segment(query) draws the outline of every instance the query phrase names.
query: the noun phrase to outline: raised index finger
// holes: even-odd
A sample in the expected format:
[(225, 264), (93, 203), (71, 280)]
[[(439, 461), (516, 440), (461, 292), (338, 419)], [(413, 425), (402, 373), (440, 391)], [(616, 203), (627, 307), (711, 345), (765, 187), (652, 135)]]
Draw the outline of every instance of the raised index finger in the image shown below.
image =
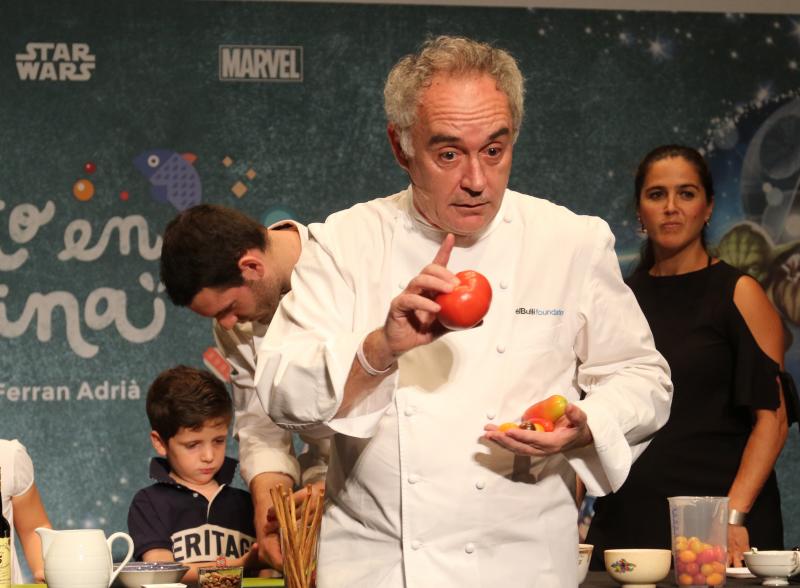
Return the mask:
[(454, 246), (455, 238), (452, 233), (448, 233), (445, 237), (436, 255), (433, 260), (433, 263), (445, 267), (447, 267), (450, 255)]

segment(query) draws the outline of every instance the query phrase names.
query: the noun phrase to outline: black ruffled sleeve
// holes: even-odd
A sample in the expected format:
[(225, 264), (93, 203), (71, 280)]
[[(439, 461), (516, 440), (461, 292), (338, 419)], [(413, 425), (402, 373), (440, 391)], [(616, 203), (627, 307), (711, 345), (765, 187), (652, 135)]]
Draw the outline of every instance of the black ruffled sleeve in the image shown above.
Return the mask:
[(734, 401), (735, 405), (755, 410), (759, 409), (776, 410), (780, 404), (779, 389), (776, 382), (779, 378), (783, 392), (788, 424), (800, 421), (800, 399), (791, 374), (780, 370), (780, 366), (767, 355), (756, 342), (745, 321), (737, 309), (734, 313), (733, 332), (736, 350), (736, 364), (734, 376)]

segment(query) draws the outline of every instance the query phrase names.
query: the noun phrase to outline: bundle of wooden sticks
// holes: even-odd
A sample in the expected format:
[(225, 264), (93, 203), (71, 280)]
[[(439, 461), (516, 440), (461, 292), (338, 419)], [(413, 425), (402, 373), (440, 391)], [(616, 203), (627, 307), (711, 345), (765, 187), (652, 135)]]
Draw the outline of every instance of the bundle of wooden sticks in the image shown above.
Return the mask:
[(323, 509), (324, 491), (312, 491), (311, 485), (306, 487), (307, 492), (302, 504), (298, 507), (291, 492), (279, 485), (270, 490), (274, 510), (280, 529), (280, 539), (286, 588), (311, 588), (315, 577), (317, 546), (321, 518)]

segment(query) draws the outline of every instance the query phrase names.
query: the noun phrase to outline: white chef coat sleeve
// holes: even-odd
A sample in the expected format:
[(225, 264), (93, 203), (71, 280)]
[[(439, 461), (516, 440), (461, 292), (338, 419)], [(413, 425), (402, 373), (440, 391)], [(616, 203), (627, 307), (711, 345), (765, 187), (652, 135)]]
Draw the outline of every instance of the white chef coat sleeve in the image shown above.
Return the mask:
[[(341, 406), (346, 382), (358, 347), (367, 334), (382, 324), (366, 324), (360, 318), (376, 302), (377, 296), (356, 296), (353, 274), (340, 259), (346, 257), (354, 263), (364, 260), (368, 245), (362, 242), (357, 251), (341, 251), (348, 247), (349, 239), (337, 239), (336, 229), (329, 226), (330, 220), (323, 225), (309, 226), (311, 235), (292, 274), (292, 289), (283, 299), (259, 350), (256, 375), (257, 389), (264, 409), (279, 426), (299, 431), (311, 437), (323, 437), (336, 433), (363, 438), (371, 437), (377, 429), (379, 421), (392, 401), (397, 383), (397, 371), (387, 377), (372, 391), (355, 404), (343, 415), (335, 416)], [(384, 318), (389, 305), (382, 309)]]
[(260, 402), (254, 386), (253, 375), (255, 367), (241, 352), (238, 348), (239, 341), (230, 332), (223, 329), (215, 321), (213, 332), (218, 349), (231, 367), (231, 386), (234, 410), (233, 435), (238, 440), (239, 452), (240, 474), (249, 487), (253, 478), (262, 473), (282, 473), (291, 477), (297, 485), (301, 481), (300, 464), (293, 454), (291, 433), (279, 427), (269, 419)]
[(16, 497), (23, 495), (30, 489), (34, 482), (34, 469), (32, 461), (25, 447), (18, 440), (12, 440), (8, 446), (13, 455), (12, 459), (13, 465), (10, 492), (4, 489), (4, 496)]
[(592, 248), (592, 256), (579, 303), (579, 310), (583, 323), (575, 342), (575, 351), (580, 361), (577, 377), (578, 386), (587, 393), (584, 399), (575, 403), (586, 413), (594, 441), (592, 445), (567, 452), (569, 462), (586, 485), (588, 494), (600, 496), (619, 489), (625, 480), (633, 462), (647, 446), (651, 437), (668, 420), (672, 391), (669, 367), (655, 347), (649, 326), (633, 294), (622, 279), (617, 258), (614, 252), (614, 238), (606, 223), (593, 218), (595, 239)]

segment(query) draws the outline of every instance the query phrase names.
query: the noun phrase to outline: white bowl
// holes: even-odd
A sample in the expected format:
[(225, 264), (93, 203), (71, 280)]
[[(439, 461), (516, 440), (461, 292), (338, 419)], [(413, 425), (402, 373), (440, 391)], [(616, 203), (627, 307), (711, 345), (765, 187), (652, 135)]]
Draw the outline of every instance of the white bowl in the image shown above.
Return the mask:
[(578, 584), (583, 583), (586, 579), (593, 550), (593, 545), (589, 544), (579, 544), (578, 559)]
[(764, 578), (763, 585), (770, 586), (782, 586), (788, 584), (788, 577), (800, 572), (800, 552), (794, 551), (769, 551), (753, 550), (743, 553), (746, 566), (752, 574)]
[(149, 584), (164, 584), (179, 583), (189, 568), (176, 562), (129, 562), (120, 572), (114, 583), (114, 587), (125, 588), (141, 588), (142, 585)]
[(630, 588), (655, 588), (657, 582), (661, 581), (669, 575), (672, 556), (671, 550), (661, 549), (611, 549), (604, 551), (604, 559), (606, 570), (612, 578), (621, 584)]

